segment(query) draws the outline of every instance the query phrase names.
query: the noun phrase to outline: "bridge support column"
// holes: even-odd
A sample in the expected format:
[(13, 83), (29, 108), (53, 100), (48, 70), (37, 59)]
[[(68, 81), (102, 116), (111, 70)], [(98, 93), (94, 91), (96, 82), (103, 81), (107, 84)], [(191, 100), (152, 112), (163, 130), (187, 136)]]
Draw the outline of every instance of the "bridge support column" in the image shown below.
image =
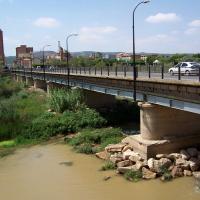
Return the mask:
[(33, 78), (29, 77), (26, 77), (26, 85), (30, 86), (34, 86), (34, 82)]
[(37, 89), (41, 89), (45, 91), (47, 90), (47, 85), (46, 81), (37, 79), (35, 79), (34, 82), (34, 88)]
[(140, 109), (140, 135), (132, 136), (125, 139), (125, 142), (130, 142), (134, 149), (143, 155), (143, 157), (148, 158), (153, 157), (157, 154), (164, 153), (168, 153), (179, 152), (183, 148), (194, 146), (200, 143), (200, 115), (162, 106), (155, 105), (147, 103), (139, 103)]
[(116, 102), (115, 96), (105, 94), (92, 91), (86, 90), (84, 90), (84, 95), (86, 104), (90, 107), (94, 108), (98, 108), (111, 105)]

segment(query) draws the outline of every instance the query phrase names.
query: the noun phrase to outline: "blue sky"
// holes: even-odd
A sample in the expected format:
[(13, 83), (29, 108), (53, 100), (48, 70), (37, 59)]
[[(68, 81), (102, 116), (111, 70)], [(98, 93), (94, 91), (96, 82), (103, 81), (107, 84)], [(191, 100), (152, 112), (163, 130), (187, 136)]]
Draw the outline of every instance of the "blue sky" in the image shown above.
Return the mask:
[[(57, 42), (61, 40), (61, 45), (65, 48), (65, 40), (67, 35), (71, 33), (78, 33), (79, 36), (70, 39), (70, 51), (77, 51), (91, 50), (98, 51), (118, 51), (131, 52), (132, 48), (132, 11), (134, 7), (139, 1), (137, 0), (39, 0), (30, 1), (24, 0), (0, 0), (0, 27), (4, 32), (5, 55), (15, 55), (15, 47), (21, 44), (26, 44), (29, 46), (33, 46), (35, 51), (41, 50), (42, 46), (49, 44), (48, 50), (52, 50), (57, 51), (58, 47)], [(142, 52), (175, 53), (195, 53), (200, 52), (200, 0), (151, 0), (151, 3), (142, 5), (137, 9), (135, 26), (136, 30), (136, 52)]]

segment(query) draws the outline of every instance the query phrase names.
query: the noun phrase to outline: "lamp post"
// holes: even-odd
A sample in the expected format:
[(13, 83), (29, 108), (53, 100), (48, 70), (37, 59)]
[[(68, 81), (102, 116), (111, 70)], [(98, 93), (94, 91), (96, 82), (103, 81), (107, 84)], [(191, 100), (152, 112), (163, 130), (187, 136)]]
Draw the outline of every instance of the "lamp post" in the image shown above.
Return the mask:
[(78, 36), (78, 34), (71, 34), (67, 36), (66, 40), (66, 44), (67, 58), (67, 68), (68, 76), (67, 74), (68, 78), (67, 81), (68, 79), (68, 88), (69, 86), (69, 78), (70, 74), (69, 63), (69, 47), (68, 43), (69, 39), (70, 38), (74, 36)]
[(135, 48), (135, 12), (138, 7), (142, 4), (145, 4), (150, 2), (150, 0), (145, 0), (140, 2), (135, 6), (135, 7), (133, 11), (133, 70), (134, 86), (134, 101), (138, 100), (137, 99), (136, 94), (136, 84), (137, 74), (136, 61), (136, 57), (135, 53), (136, 55)]
[(44, 46), (43, 47), (43, 71), (44, 81), (46, 79), (45, 74), (45, 53), (44, 52), (45, 48), (50, 46), (52, 45), (46, 45)]

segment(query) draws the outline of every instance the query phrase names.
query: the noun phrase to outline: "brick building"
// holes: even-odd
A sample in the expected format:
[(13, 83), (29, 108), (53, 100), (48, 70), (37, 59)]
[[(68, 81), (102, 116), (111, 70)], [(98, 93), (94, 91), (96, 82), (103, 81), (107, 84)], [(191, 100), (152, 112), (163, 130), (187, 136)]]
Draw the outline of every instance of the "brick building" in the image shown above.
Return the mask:
[(33, 47), (28, 47), (25, 45), (21, 45), (21, 46), (16, 48), (16, 63), (21, 66), (27, 67), (31, 67), (32, 63), (32, 57), (33, 51)]
[(3, 37), (3, 32), (0, 28), (0, 60), (4, 61), (3, 62), (4, 65), (5, 63), (5, 59), (4, 50)]

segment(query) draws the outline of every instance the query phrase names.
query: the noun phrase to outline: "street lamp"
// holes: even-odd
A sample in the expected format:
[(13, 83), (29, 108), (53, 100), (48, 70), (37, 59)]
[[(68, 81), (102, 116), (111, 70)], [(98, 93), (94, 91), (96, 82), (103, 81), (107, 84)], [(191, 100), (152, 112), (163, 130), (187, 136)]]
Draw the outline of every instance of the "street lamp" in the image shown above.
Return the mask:
[(45, 48), (50, 46), (52, 45), (47, 45), (43, 46), (43, 75), (44, 73), (43, 77), (44, 75), (44, 81), (46, 79), (45, 76), (45, 56), (44, 52)]
[(68, 78), (68, 88), (69, 86), (69, 78), (70, 74), (69, 63), (69, 47), (68, 43), (69, 39), (70, 38), (74, 36), (78, 36), (78, 34), (71, 34), (67, 36), (66, 40), (66, 44), (67, 58), (67, 64)]
[(136, 101), (137, 100), (136, 95), (136, 83), (137, 75), (136, 62), (135, 43), (135, 12), (138, 7), (142, 4), (145, 4), (150, 2), (150, 0), (144, 0), (146, 1), (142, 1), (138, 3), (135, 7), (133, 11), (133, 69), (134, 85), (134, 101)]

